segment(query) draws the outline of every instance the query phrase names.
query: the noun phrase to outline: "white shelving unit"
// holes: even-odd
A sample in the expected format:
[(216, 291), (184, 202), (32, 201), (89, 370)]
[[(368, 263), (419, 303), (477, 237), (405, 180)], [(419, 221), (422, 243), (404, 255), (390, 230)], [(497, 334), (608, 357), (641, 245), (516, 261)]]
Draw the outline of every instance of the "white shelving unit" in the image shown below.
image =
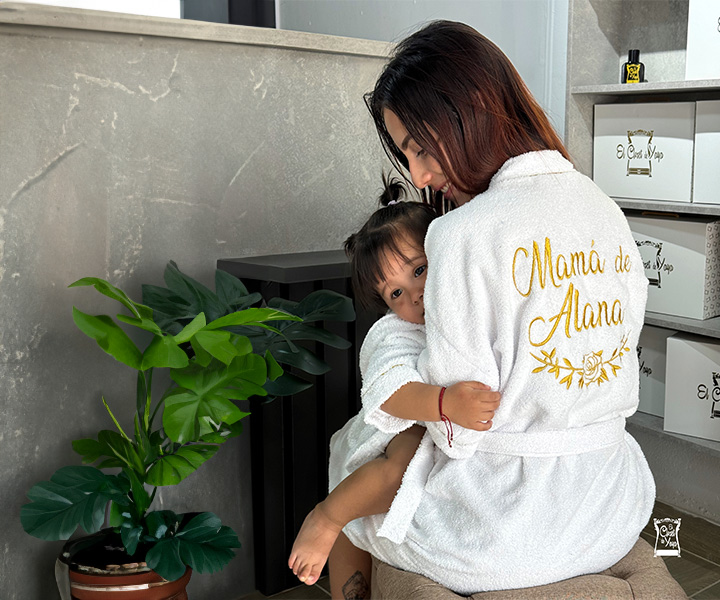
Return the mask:
[[(630, 210), (648, 213), (667, 213), (672, 215), (707, 216), (716, 216), (720, 217), (720, 205), (670, 202), (664, 201), (655, 201), (631, 199), (619, 198), (614, 198), (618, 205), (625, 210)], [(720, 189), (718, 193), (720, 196)]]
[(647, 82), (638, 84), (623, 84), (619, 83), (575, 86), (571, 88), (570, 93), (574, 95), (610, 95), (626, 96), (633, 95), (666, 94), (697, 92), (705, 93), (720, 90), (720, 80), (716, 79), (709, 80), (692, 80)]
[[(720, 99), (720, 79), (684, 81), (688, 0), (623, 0), (610, 2), (594, 0), (570, 0), (566, 137), (567, 147), (578, 169), (592, 178), (593, 114), (595, 104), (647, 102), (669, 102)], [(717, 503), (720, 487), (720, 443), (664, 432), (662, 418), (637, 412), (628, 421), (628, 429), (641, 445), (656, 479), (658, 500), (720, 523), (720, 507)], [(637, 214), (670, 214), (680, 218), (703, 216), (720, 217), (720, 205), (677, 203), (616, 198), (618, 204), (625, 212)], [(645, 321), (648, 325), (720, 339), (720, 316), (706, 321), (648, 312)], [(639, 48), (649, 82), (629, 85), (619, 83), (620, 69), (629, 48)]]
[(713, 338), (720, 339), (720, 317), (703, 320), (701, 320), (647, 311), (645, 318), (646, 324), (664, 328)]

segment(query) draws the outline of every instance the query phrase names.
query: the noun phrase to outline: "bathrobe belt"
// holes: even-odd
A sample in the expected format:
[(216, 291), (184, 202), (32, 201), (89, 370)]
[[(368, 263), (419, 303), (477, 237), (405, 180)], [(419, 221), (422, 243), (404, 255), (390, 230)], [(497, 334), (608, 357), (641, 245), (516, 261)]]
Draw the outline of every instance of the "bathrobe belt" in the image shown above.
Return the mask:
[(619, 416), (606, 421), (569, 429), (514, 433), (498, 432), (489, 432), (485, 435), (479, 436), (475, 451), (516, 456), (535, 457), (547, 457), (573, 455), (600, 450), (617, 444), (623, 440), (625, 431), (625, 417)]
[[(479, 437), (475, 451), (489, 453), (528, 457), (550, 457), (574, 455), (601, 450), (618, 444), (623, 441), (625, 433), (625, 418), (621, 416), (612, 419), (571, 429), (516, 433), (494, 432)], [(395, 543), (402, 543), (421, 500), (428, 476), (434, 465), (433, 457), (435, 448), (430, 435), (426, 433), (415, 455), (408, 466), (399, 490), (377, 533)]]

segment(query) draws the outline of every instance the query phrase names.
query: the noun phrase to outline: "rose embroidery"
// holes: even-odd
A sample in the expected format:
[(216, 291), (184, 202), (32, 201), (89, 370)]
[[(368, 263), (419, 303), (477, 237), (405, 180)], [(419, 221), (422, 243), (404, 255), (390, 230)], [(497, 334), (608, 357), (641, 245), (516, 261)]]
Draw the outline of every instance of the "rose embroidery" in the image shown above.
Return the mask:
[[(600, 385), (605, 381), (609, 381), (608, 371), (617, 378), (617, 371), (622, 368), (621, 361), (624, 354), (630, 352), (630, 348), (626, 346), (629, 334), (626, 334), (607, 360), (603, 360), (603, 350), (592, 351), (584, 355), (580, 366), (575, 366), (572, 361), (567, 358), (557, 357), (555, 348), (549, 352), (541, 350), (542, 357), (530, 352), (530, 355), (542, 364), (534, 369), (532, 373), (540, 373), (544, 371), (555, 376), (560, 384), (565, 384), (568, 390), (577, 376), (578, 387), (582, 388), (593, 383)], [(561, 373), (565, 373), (564, 377), (560, 378)]]
[(602, 359), (602, 351), (598, 352), (594, 352), (587, 354), (583, 357), (583, 379), (585, 384), (588, 384), (594, 381), (601, 375), (603, 362)]

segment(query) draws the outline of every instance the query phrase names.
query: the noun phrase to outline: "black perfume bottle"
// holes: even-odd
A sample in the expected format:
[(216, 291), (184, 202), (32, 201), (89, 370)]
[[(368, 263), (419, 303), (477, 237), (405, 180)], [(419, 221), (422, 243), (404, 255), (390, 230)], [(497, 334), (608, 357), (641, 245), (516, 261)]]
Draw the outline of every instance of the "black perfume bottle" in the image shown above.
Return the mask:
[(640, 83), (645, 81), (644, 72), (644, 65), (640, 62), (639, 57), (640, 53), (639, 49), (630, 49), (628, 55), (628, 61), (623, 64), (621, 72), (621, 83)]

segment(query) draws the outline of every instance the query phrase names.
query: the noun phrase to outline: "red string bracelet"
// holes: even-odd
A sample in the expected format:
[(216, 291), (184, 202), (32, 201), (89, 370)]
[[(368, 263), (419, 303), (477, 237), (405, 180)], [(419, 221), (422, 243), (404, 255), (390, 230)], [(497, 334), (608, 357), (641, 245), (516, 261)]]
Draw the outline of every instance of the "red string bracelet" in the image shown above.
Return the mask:
[(452, 424), (450, 420), (443, 412), (442, 404), (445, 391), (446, 391), (446, 387), (442, 387), (439, 394), (439, 410), (441, 419), (444, 423), (446, 428), (448, 443), (449, 447), (452, 447), (453, 433), (453, 429)]

